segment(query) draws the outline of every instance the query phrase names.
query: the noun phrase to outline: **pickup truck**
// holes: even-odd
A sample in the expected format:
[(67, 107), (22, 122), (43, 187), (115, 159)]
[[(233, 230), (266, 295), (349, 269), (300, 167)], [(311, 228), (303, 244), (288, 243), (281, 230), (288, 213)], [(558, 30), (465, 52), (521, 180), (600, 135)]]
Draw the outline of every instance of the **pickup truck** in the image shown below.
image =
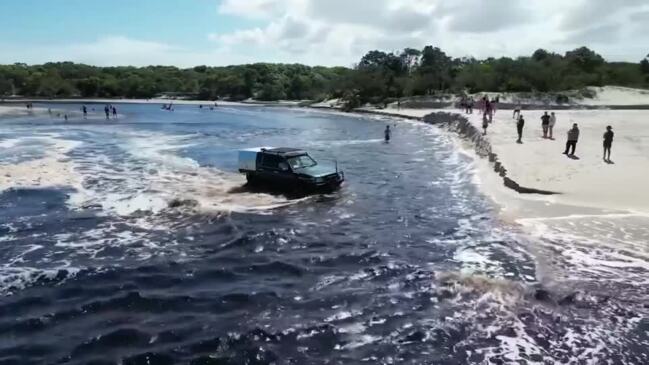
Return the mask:
[(308, 153), (300, 149), (290, 148), (259, 147), (239, 151), (239, 173), (245, 173), (249, 184), (266, 185), (284, 190), (332, 191), (338, 188), (344, 180), (344, 172), (338, 170), (337, 162), (334, 167), (318, 164)]

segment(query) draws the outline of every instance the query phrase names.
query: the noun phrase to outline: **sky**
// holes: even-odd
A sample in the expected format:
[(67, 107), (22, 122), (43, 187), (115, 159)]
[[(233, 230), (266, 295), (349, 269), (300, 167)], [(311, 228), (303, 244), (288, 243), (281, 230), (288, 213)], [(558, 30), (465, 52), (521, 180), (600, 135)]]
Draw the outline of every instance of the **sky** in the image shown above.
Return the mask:
[(637, 62), (649, 54), (649, 0), (1, 0), (0, 5), (0, 64), (20, 62), (31, 64), (61, 61), (70, 61), (103, 66), (128, 65), (174, 65), (182, 67), (201, 65), (225, 65), (258, 62), (302, 63), (310, 65), (351, 66), (370, 50), (398, 51), (407, 47), (422, 49), (426, 45), (435, 45), (454, 57), (472, 56), (477, 58), (530, 55), (539, 47), (559, 53), (582, 46), (588, 46), (609, 60)]

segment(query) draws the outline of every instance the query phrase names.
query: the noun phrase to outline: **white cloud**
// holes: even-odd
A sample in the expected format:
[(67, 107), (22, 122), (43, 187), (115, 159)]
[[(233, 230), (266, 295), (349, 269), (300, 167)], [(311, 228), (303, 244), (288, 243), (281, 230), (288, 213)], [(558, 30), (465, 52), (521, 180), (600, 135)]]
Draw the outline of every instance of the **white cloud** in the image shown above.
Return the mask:
[(92, 42), (63, 45), (52, 44), (35, 47), (27, 47), (23, 45), (7, 44), (0, 44), (0, 48), (4, 51), (0, 54), (0, 63), (8, 63), (21, 62), (32, 64), (68, 61), (103, 66), (136, 66), (159, 65), (175, 65), (183, 67), (190, 67), (203, 64), (214, 65), (225, 65), (247, 62), (247, 56), (230, 52), (222, 48), (215, 48), (204, 51), (197, 51), (163, 43), (139, 40), (120, 36), (108, 36)]
[(223, 0), (214, 12), (215, 18), (227, 16), (230, 20), (245, 19), (259, 25), (218, 33), (195, 35), (207, 41), (205, 45), (189, 48), (182, 46), (115, 36), (102, 38), (94, 42), (68, 45), (48, 45), (35, 48), (1, 43), (0, 62), (38, 62), (68, 60), (103, 65), (132, 65), (169, 64), (188, 66), (203, 64), (214, 65), (256, 62), (275, 62), (349, 66), (357, 62), (367, 52), (374, 49), (397, 51), (407, 47), (420, 48), (426, 45), (438, 46), (453, 57), (474, 56), (478, 58), (529, 55), (539, 47), (560, 53), (583, 45), (588, 46), (611, 60), (637, 61), (646, 55), (649, 42), (649, 3), (645, 0), (489, 0)]
[(409, 47), (420, 48), (428, 44), (438, 46), (457, 57), (471, 55), (477, 57), (530, 55), (537, 47), (561, 52), (584, 45), (593, 47), (597, 51), (615, 60), (635, 60), (641, 56), (637, 42), (649, 43), (649, 36), (639, 31), (629, 37), (628, 52), (624, 51), (624, 37), (641, 26), (628, 20), (634, 14), (647, 8), (646, 0), (577, 0), (573, 3), (562, 0), (342, 0), (225, 0), (220, 7), (221, 13), (268, 20), (265, 26), (211, 36), (217, 44), (226, 45), (236, 52), (236, 48), (253, 47), (261, 51), (274, 52), (278, 58), (311, 63), (349, 65), (358, 61), (365, 52), (374, 49), (391, 51)]

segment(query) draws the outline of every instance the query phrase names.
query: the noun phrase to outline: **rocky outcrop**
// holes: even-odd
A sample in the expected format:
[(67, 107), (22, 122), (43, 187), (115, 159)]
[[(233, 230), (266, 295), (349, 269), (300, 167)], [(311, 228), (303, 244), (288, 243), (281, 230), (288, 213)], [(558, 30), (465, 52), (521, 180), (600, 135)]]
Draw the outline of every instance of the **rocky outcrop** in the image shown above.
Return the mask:
[(472, 144), (478, 156), (488, 159), (493, 166), (494, 172), (503, 178), (503, 182), (505, 186), (522, 194), (533, 194), (552, 195), (559, 193), (540, 189), (524, 187), (519, 184), (507, 176), (507, 169), (499, 159), (497, 154), (492, 151), (492, 147), (488, 139), (482, 135), (482, 132), (467, 119), (459, 114), (439, 112), (426, 115), (422, 120), (427, 123), (437, 125), (457, 134)]

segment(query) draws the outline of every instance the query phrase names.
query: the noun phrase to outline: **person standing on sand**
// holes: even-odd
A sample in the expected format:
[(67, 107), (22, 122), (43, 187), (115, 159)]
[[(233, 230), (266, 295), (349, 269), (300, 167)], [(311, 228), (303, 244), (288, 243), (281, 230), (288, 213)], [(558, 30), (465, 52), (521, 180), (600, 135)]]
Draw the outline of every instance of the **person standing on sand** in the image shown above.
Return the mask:
[(603, 160), (608, 163), (611, 163), (610, 157), (611, 153), (611, 149), (614, 136), (614, 132), (612, 130), (612, 125), (611, 127), (610, 125), (606, 127), (606, 131), (603, 136), (603, 150), (604, 148)]
[(483, 136), (487, 134), (487, 130), (489, 123), (488, 119), (486, 114), (483, 114), (482, 129), (483, 127)]
[(391, 132), (390, 127), (391, 126), (387, 125), (385, 131), (384, 130), (384, 135), (385, 143), (389, 143), (389, 142), (391, 138)]
[(519, 102), (515, 108), (513, 114), (513, 119), (517, 119), (517, 115), (519, 118), (521, 114), (521, 106)]
[(493, 110), (494, 106), (492, 102), (488, 99), (486, 100), (485, 109), (485, 113), (488, 117), (489, 124), (493, 122)]
[(551, 112), (550, 120), (549, 125), (549, 129), (548, 127), (549, 133), (549, 139), (554, 140), (553, 135), (553, 129), (556, 123), (556, 116), (554, 112)]
[(110, 113), (109, 106), (107, 105), (105, 105), (104, 110), (106, 118), (106, 120), (109, 120), (110, 118)]
[(84, 104), (82, 107), (83, 117), (85, 119), (87, 119), (87, 108)]
[[(567, 132), (567, 139), (566, 148), (563, 154), (565, 154), (570, 156), (574, 156), (580, 132), (577, 124), (575, 123), (574, 123), (572, 128)], [(569, 149), (571, 149), (571, 150), (569, 154)]]
[(517, 128), (518, 138), (517, 143), (522, 144), (522, 137), (523, 129), (525, 122), (525, 121), (522, 114), (519, 113), (517, 124)]
[(473, 97), (470, 97), (468, 101), (468, 110), (469, 114), (473, 114), (474, 102), (474, 101)]
[(542, 124), (543, 138), (546, 139), (548, 138), (548, 133), (550, 121), (550, 115), (549, 117), (547, 110), (541, 118)]
[(117, 119), (117, 112), (116, 107), (112, 106), (112, 114), (114, 119)]

